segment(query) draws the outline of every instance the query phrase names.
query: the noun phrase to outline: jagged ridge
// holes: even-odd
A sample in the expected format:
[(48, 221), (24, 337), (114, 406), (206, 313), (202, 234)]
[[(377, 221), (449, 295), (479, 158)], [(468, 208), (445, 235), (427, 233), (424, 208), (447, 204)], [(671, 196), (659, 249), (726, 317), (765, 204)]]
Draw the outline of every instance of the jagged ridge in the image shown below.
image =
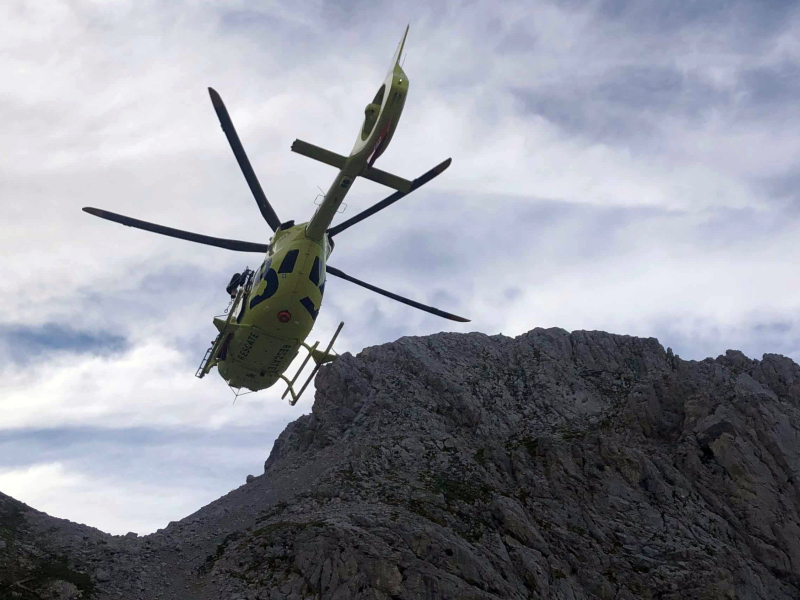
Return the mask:
[[(635, 598), (796, 598), (800, 594), (799, 443), (800, 367), (787, 358), (769, 354), (757, 362), (733, 350), (715, 360), (682, 361), (654, 340), (590, 332), (536, 329), (515, 339), (477, 334), (444, 334), (407, 339), (344, 356), (320, 372), (312, 414), (299, 418), (280, 435), (265, 466), (265, 474), (178, 523), (145, 538), (127, 539), (96, 533), (62, 544), (68, 569), (89, 575), (92, 596), (211, 598), (604, 598), (620, 600)], [(44, 556), (61, 537), (62, 521), (49, 534), (41, 527), (26, 538)], [(48, 516), (22, 510), (25, 526)], [(20, 543), (14, 538), (0, 557)]]

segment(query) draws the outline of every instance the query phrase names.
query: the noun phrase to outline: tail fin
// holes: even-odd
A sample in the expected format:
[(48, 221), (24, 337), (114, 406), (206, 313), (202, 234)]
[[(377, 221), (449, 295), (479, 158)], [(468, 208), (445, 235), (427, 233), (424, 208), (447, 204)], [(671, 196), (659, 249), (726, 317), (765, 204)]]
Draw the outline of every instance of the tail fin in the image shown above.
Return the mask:
[(401, 58), (404, 47), (405, 42), (409, 29), (410, 24), (407, 26), (402, 39), (392, 60), (390, 68), (390, 72), (398, 65)]

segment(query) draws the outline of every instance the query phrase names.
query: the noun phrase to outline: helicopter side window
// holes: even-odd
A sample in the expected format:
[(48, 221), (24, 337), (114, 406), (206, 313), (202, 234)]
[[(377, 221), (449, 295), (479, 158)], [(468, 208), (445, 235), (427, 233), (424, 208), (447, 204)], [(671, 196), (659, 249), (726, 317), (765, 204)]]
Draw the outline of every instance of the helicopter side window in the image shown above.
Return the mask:
[(295, 265), (299, 252), (299, 250), (295, 249), (289, 251), (284, 258), (278, 271), (279, 274), (292, 273), (294, 269)]
[(265, 261), (260, 267), (256, 276), (255, 284), (257, 285), (260, 281), (264, 279), (266, 273), (269, 269), (271, 265), (272, 259), (271, 257)]
[(312, 268), (309, 273), (309, 278), (315, 286), (319, 286), (320, 280), (320, 264), (319, 257), (315, 257), (315, 259)]

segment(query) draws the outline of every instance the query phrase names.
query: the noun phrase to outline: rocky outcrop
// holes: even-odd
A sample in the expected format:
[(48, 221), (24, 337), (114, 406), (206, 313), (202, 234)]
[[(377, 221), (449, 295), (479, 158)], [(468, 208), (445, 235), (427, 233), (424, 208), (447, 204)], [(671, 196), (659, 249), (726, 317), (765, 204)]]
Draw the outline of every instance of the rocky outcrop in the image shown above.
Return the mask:
[(314, 411), (289, 425), (275, 443), (264, 474), (180, 522), (146, 537), (116, 537), (42, 515), (4, 496), (0, 501), (0, 592), (22, 597), (301, 599), (377, 598), (382, 599), (452, 598), (759, 599), (790, 600), (800, 596), (800, 367), (787, 358), (769, 354), (756, 362), (737, 352), (699, 362), (680, 360), (656, 341), (603, 333), (537, 329), (514, 339), (478, 334), (443, 334), (402, 340), (341, 357), (319, 373)]

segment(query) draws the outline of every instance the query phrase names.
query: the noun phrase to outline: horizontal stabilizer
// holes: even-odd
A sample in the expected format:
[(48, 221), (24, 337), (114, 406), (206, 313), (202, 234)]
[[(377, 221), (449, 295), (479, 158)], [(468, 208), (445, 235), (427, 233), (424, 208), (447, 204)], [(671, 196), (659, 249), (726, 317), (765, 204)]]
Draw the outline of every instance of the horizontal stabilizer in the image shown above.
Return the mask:
[(362, 177), (404, 193), (408, 193), (412, 184), (410, 181), (382, 170), (371, 167), (367, 167), (360, 175)]
[(318, 161), (338, 169), (344, 168), (347, 159), (343, 156), (306, 142), (296, 139), (291, 146), (292, 151), (307, 157)]
[[(291, 146), (292, 151), (307, 157), (341, 170), (344, 168), (347, 158), (333, 152), (298, 139), (296, 139)], [(360, 176), (404, 193), (408, 193), (412, 184), (410, 181), (382, 170), (374, 168), (365, 168), (360, 174)]]

